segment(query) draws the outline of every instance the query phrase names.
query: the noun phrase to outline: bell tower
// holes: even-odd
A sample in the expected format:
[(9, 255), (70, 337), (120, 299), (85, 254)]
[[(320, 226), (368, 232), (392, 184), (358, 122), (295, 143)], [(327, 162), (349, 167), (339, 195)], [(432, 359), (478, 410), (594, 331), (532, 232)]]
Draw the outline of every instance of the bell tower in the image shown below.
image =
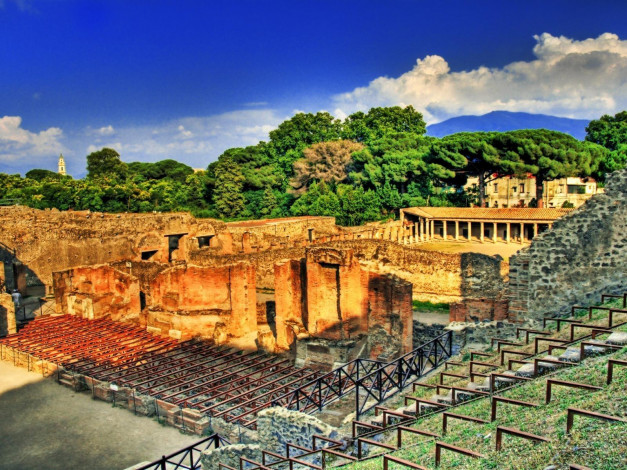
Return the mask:
[(62, 154), (61, 153), (58, 162), (58, 174), (65, 176), (66, 174), (66, 168), (64, 158)]

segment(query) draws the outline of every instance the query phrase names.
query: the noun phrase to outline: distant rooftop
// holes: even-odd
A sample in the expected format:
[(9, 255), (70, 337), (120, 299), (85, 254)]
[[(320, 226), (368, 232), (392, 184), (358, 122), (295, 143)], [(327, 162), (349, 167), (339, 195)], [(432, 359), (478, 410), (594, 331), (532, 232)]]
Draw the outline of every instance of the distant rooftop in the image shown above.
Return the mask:
[(413, 207), (401, 209), (404, 214), (422, 217), (431, 219), (482, 220), (530, 220), (553, 221), (558, 219), (574, 209), (554, 208), (469, 208), (446, 207)]

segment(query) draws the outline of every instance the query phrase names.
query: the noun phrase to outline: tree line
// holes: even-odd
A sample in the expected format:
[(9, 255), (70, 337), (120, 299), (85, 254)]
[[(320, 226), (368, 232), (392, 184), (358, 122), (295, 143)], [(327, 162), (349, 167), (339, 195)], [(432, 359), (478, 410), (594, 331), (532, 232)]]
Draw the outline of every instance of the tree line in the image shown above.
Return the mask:
[[(539, 203), (541, 207), (543, 182), (567, 176), (592, 176), (602, 181), (606, 173), (625, 167), (627, 160), (627, 111), (590, 121), (585, 142), (559, 132), (546, 130), (524, 130), (504, 132), (464, 132), (437, 139), (425, 135), (426, 125), (420, 113), (408, 106), (372, 108), (368, 113), (357, 112), (340, 121), (324, 111), (314, 114), (298, 113), (269, 134), (269, 140), (250, 147), (228, 149), (204, 171), (196, 172), (189, 166), (171, 159), (153, 163), (123, 162), (116, 150), (105, 148), (87, 155), (87, 177), (77, 180), (47, 170), (33, 169), (24, 176), (0, 174), (0, 199), (17, 199), (30, 207), (120, 212), (176, 211), (187, 210), (200, 217), (215, 217), (229, 220), (311, 215), (335, 216), (340, 225), (353, 225), (394, 217), (402, 206), (453, 206), (484, 205), (485, 186), (495, 177), (535, 175)], [(479, 180), (477, 190), (464, 190), (464, 184), (471, 175)]]

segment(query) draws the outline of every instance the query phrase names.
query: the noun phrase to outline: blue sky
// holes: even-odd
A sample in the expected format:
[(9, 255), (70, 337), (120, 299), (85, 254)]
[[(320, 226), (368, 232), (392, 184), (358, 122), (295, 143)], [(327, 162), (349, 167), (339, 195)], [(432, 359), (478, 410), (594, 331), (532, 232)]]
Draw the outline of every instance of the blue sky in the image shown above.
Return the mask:
[(173, 158), (203, 169), (227, 148), (254, 144), (295, 111), (315, 112), (323, 109), (339, 117), (373, 106), (413, 104), (430, 124), (460, 114), (481, 114), (496, 109), (533, 112), (580, 118), (593, 118), (627, 108), (627, 1), (450, 1), (428, 2), (415, 0), (185, 1), (138, 0), (134, 1), (0, 0), (0, 172), (24, 172), (33, 167), (55, 169), (59, 151), (64, 153), (71, 175), (84, 175), (86, 154), (95, 149), (113, 145), (126, 161)]

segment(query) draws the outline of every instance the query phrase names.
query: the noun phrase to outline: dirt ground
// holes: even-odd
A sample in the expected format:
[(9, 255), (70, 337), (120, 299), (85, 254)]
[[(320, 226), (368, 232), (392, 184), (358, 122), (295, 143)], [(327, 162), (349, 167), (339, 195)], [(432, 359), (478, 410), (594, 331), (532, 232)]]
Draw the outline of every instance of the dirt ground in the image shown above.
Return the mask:
[(413, 310), (413, 320), (418, 321), (424, 324), (437, 324), (448, 325), (449, 321), (449, 312), (443, 312), (425, 311), (421, 311)]
[(526, 242), (523, 246), (519, 243), (500, 243), (484, 242), (486, 243), (461, 241), (457, 242), (453, 241), (437, 241), (439, 242), (425, 243), (416, 246), (420, 249), (430, 251), (437, 251), (451, 253), (458, 253), (471, 252), (484, 254), (493, 256), (498, 254), (506, 260), (522, 248), (530, 245)]
[(135, 416), (125, 409), (113, 408), (111, 404), (92, 399), (88, 393), (76, 393), (50, 379), (44, 379), (38, 374), (33, 373), (0, 360), (0, 468), (4, 470), (42, 469), (51, 470), (85, 469), (96, 470), (123, 469), (143, 461), (152, 461), (198, 441), (201, 437), (184, 435), (174, 428), (164, 426), (149, 418)]

